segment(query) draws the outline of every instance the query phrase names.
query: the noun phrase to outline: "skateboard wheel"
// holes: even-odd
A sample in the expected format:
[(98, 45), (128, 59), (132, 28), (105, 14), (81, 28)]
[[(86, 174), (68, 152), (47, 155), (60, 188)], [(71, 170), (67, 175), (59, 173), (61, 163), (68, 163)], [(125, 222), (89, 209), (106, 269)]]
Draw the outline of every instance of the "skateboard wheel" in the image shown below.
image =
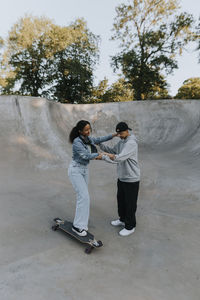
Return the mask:
[(90, 254), (92, 251), (93, 247), (87, 247), (85, 250), (85, 252), (86, 254)]
[(53, 231), (55, 231), (59, 228), (58, 227), (57, 225), (53, 225), (52, 228)]
[(102, 247), (103, 245), (102, 241), (98, 240), (97, 242), (99, 246), (97, 247)]

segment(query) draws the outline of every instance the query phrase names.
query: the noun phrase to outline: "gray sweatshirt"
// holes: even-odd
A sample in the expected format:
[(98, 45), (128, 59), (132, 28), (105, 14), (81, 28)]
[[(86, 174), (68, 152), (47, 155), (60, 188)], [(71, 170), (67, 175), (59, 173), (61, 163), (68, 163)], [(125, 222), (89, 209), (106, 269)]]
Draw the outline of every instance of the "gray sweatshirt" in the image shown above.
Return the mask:
[(105, 161), (116, 164), (117, 162), (117, 171), (119, 180), (125, 182), (136, 182), (140, 180), (140, 169), (138, 163), (138, 147), (136, 139), (136, 138), (133, 134), (124, 139), (122, 139), (113, 147), (112, 148), (102, 144), (99, 145), (101, 150), (102, 150), (109, 153), (115, 154), (115, 159), (113, 162), (112, 160), (107, 157), (109, 156), (104, 155), (103, 158)]

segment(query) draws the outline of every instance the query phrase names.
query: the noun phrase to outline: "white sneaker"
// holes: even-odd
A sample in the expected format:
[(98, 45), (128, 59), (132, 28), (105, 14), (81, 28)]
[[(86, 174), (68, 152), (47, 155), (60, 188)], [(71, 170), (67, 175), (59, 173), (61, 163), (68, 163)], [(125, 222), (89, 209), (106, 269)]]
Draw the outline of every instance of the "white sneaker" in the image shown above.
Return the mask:
[(116, 226), (124, 226), (125, 224), (126, 223), (122, 222), (118, 219), (117, 220), (111, 221), (111, 225)]
[(81, 230), (78, 228), (74, 226), (72, 226), (72, 231), (74, 231), (77, 235), (82, 236), (87, 236), (87, 231), (83, 229), (84, 230)]
[(133, 233), (134, 233), (135, 229), (134, 227), (132, 230), (128, 230), (124, 228), (125, 229), (122, 229), (119, 233), (119, 235), (123, 236), (127, 236)]

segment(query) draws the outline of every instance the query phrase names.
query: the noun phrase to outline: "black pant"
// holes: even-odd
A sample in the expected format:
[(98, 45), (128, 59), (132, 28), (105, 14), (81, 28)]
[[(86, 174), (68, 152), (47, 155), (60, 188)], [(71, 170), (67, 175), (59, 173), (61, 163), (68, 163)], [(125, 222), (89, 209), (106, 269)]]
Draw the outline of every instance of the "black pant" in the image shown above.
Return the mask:
[(136, 227), (136, 216), (135, 216), (137, 208), (137, 202), (139, 187), (139, 182), (123, 182), (118, 179), (117, 185), (118, 189), (117, 192), (118, 212), (120, 220), (120, 221), (125, 222), (125, 229), (130, 230)]

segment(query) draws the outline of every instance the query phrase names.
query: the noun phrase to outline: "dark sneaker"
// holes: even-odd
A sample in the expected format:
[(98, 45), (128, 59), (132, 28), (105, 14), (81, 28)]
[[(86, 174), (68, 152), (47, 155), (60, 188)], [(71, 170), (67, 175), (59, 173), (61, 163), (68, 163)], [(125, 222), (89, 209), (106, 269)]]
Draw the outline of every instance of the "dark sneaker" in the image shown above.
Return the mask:
[(87, 231), (83, 229), (82, 230), (76, 227), (72, 226), (72, 231), (76, 233), (77, 235), (82, 236), (87, 236)]

